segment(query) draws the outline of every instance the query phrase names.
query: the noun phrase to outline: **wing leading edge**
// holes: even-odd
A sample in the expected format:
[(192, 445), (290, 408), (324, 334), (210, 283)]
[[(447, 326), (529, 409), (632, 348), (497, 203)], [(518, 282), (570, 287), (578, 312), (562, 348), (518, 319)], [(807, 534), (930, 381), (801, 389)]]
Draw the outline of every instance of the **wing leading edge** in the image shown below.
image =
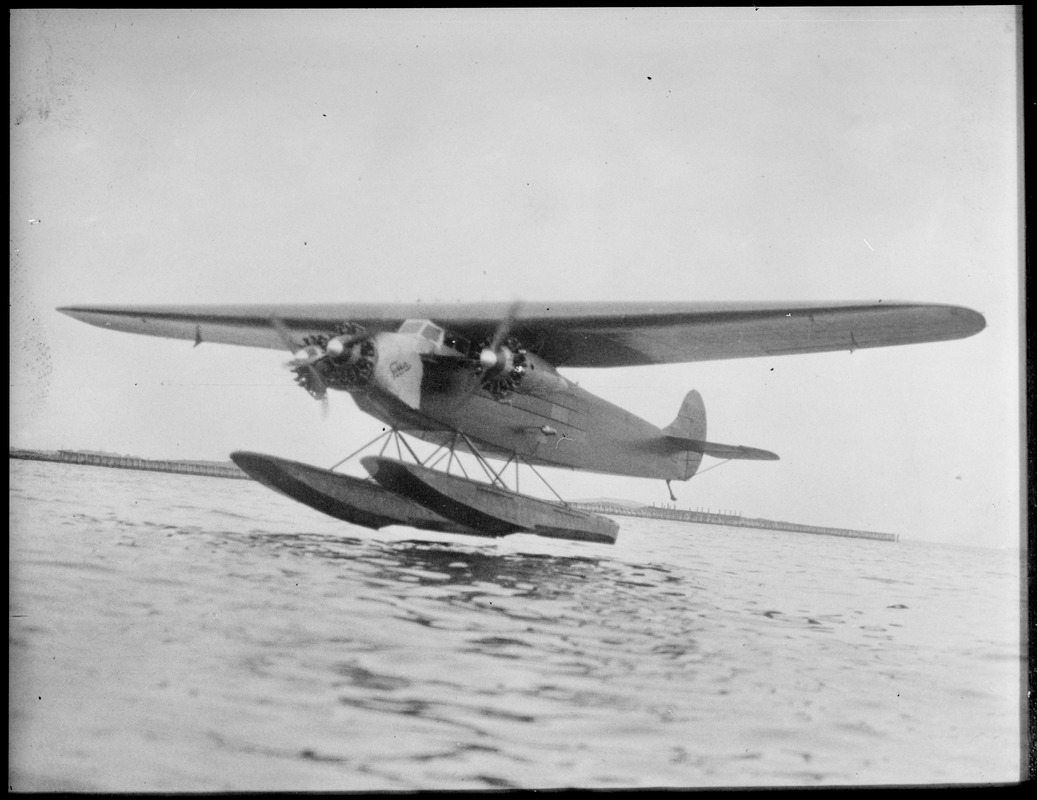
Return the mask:
[[(983, 315), (962, 306), (881, 302), (869, 303), (600, 303), (524, 304), (510, 334), (552, 364), (570, 367), (618, 367), (836, 351), (961, 339), (979, 333), (986, 325)], [(87, 323), (112, 330), (188, 340), (283, 350), (284, 342), (271, 320), (275, 319), (297, 337), (328, 332), (344, 321), (358, 323), (373, 332), (396, 329), (405, 319), (428, 319), (474, 341), (490, 337), (513, 308), (505, 303), (447, 304), (353, 304), (74, 306), (58, 308), (60, 312)]]

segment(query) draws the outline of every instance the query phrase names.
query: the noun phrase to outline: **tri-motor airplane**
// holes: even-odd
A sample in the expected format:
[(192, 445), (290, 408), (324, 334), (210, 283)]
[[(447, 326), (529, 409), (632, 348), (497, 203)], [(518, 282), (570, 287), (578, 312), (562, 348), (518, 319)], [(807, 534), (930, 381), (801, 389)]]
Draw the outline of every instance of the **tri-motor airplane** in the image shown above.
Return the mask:
[[(74, 306), (58, 310), (87, 323), (112, 330), (205, 342), (290, 350), (288, 366), (300, 386), (325, 403), (328, 390), (350, 392), (359, 408), (388, 425), (386, 436), (402, 441), (414, 462), (390, 458), (381, 454), (361, 459), (374, 481), (271, 456), (241, 451), (230, 456), (246, 473), (273, 489), (338, 518), (374, 529), (395, 524), (492, 537), (521, 532), (554, 537), (613, 543), (619, 528), (611, 519), (508, 490), (501, 475), (509, 464), (535, 466), (547, 465), (608, 474), (685, 481), (695, 475), (705, 455), (720, 459), (778, 459), (767, 450), (707, 441), (704, 402), (697, 391), (689, 391), (673, 422), (662, 429), (587, 391), (560, 374), (556, 368), (616, 367), (811, 353), (960, 339), (985, 328), (983, 315), (960, 306), (905, 303), (625, 303), (421, 304)], [(452, 474), (456, 451), (474, 454), (489, 482)], [(438, 445), (434, 455), (420, 460), (401, 433)], [(488, 457), (506, 462), (498, 471), (489, 464)], [(447, 457), (446, 469), (435, 469)]]

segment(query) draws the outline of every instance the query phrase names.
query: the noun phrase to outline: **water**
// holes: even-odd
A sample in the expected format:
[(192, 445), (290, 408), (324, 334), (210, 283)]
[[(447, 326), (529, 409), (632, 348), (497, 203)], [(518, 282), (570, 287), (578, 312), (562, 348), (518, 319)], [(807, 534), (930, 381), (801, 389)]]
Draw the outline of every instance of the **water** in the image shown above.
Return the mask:
[(624, 518), (616, 547), (520, 536), (494, 541), (397, 529), (374, 533), (327, 518), (250, 482), (11, 460), (9, 783), (15, 790), (133, 791), (486, 789), (500, 787), (670, 787), (1012, 782), (1020, 771), (1019, 554), (906, 542), (900, 544)]

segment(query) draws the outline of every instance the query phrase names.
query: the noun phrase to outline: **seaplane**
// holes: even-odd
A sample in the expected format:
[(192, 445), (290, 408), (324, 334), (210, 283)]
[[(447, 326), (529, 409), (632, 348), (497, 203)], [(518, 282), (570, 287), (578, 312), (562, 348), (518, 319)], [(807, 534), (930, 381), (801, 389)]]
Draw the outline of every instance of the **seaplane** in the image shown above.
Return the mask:
[[(689, 390), (673, 421), (662, 429), (583, 389), (558, 369), (607, 368), (814, 353), (955, 340), (974, 335), (986, 327), (983, 315), (963, 306), (898, 302), (784, 303), (668, 302), (569, 303), (166, 305), (77, 305), (57, 309), (70, 317), (109, 330), (209, 343), (286, 350), (292, 355), (286, 365), (296, 383), (326, 407), (329, 390), (350, 393), (359, 409), (385, 423), (385, 433), (330, 469), (250, 451), (235, 451), (230, 457), (246, 474), (277, 492), (348, 523), (374, 529), (396, 524), (431, 531), (498, 537), (516, 533), (611, 544), (617, 540), (619, 526), (612, 518), (578, 509), (561, 499), (547, 500), (519, 492), (519, 468), (553, 467), (666, 481), (687, 481), (697, 474), (704, 457), (725, 460), (777, 460), (770, 450), (707, 440), (705, 406), (699, 391)], [(359, 458), (369, 477), (361, 479), (336, 470), (348, 459), (380, 444), (380, 451)], [(437, 449), (420, 459), (406, 438), (423, 440)], [(458, 457), (462, 454), (484, 471), (471, 478)], [(505, 470), (514, 464), (514, 487), (506, 485)], [(397, 458), (384, 454), (391, 439), (395, 440)]]

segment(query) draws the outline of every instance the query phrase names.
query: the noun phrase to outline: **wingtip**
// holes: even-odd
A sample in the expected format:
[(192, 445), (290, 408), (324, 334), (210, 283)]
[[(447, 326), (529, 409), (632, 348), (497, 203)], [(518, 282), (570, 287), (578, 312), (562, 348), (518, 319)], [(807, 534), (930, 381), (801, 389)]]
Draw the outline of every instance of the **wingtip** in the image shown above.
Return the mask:
[(63, 306), (55, 308), (55, 310), (60, 313), (75, 319), (81, 319), (81, 314), (86, 310), (76, 306)]
[(71, 318), (88, 324), (99, 325), (100, 323), (96, 321), (96, 315), (99, 313), (97, 309), (85, 306), (62, 306), (56, 308), (56, 311)]
[(955, 331), (960, 339), (975, 335), (985, 329), (987, 323), (983, 314), (970, 308), (962, 306), (951, 306), (947, 309), (954, 321)]
[(973, 335), (978, 333), (985, 329), (987, 323), (984, 316), (979, 312), (969, 309), (963, 309), (966, 313), (966, 319), (970, 331), (968, 335)]

